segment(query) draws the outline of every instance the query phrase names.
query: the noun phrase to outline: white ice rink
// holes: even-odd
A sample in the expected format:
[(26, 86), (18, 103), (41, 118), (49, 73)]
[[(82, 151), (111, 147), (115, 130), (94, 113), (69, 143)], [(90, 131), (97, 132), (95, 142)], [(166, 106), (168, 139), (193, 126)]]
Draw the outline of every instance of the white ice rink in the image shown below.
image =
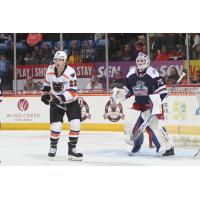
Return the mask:
[(178, 146), (175, 149), (175, 156), (171, 157), (160, 157), (155, 153), (155, 149), (149, 149), (147, 145), (144, 144), (138, 155), (133, 157), (128, 156), (127, 150), (127, 146), (124, 141), (124, 135), (119, 132), (109, 132), (105, 133), (99, 132), (86, 132), (82, 131), (81, 134), (78, 145), (78, 150), (84, 153), (84, 157), (83, 161), (68, 161), (67, 154), (67, 142), (68, 138), (67, 135), (62, 132), (58, 146), (57, 154), (55, 160), (50, 160), (47, 155), (49, 148), (49, 131), (25, 131), (0, 131), (0, 165), (18, 165), (22, 166), (29, 165), (33, 166), (38, 165), (44, 165), (55, 166), (59, 165), (88, 166), (137, 166), (178, 165), (200, 165), (200, 158), (193, 159), (194, 154), (197, 152), (198, 147)]

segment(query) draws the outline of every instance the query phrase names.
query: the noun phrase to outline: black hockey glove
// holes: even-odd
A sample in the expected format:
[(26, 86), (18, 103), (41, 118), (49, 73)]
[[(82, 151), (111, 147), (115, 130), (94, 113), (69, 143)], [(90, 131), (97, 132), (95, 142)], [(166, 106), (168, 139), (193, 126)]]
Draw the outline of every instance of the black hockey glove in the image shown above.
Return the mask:
[(49, 105), (50, 99), (50, 95), (49, 94), (45, 94), (41, 96), (41, 101), (47, 105)]
[(51, 88), (48, 86), (44, 86), (42, 90), (44, 92), (49, 92)]
[(56, 105), (63, 104), (65, 102), (65, 98), (64, 95), (57, 95), (59, 96), (54, 96), (54, 97), (51, 102), (53, 104), (58, 104)]

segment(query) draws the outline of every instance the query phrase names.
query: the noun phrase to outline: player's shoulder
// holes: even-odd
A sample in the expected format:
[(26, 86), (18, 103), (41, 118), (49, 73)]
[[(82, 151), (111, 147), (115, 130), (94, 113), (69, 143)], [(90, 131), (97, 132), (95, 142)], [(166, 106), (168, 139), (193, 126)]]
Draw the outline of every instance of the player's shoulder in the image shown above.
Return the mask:
[(150, 67), (147, 68), (146, 74), (148, 74), (151, 78), (155, 79), (153, 78), (156, 78), (160, 76), (157, 70), (154, 68), (150, 66)]
[(136, 73), (136, 68), (131, 68), (128, 73), (127, 72), (126, 78), (128, 78), (132, 75)]
[(69, 77), (69, 76), (74, 77), (75, 77), (75, 73), (76, 75), (74, 68), (68, 65), (67, 66), (63, 74)]
[(55, 65), (53, 64), (51, 65), (49, 65), (47, 69), (47, 74), (50, 74), (55, 73)]
[(74, 68), (68, 65), (67, 66), (65, 71), (71, 73), (71, 72), (75, 72)]

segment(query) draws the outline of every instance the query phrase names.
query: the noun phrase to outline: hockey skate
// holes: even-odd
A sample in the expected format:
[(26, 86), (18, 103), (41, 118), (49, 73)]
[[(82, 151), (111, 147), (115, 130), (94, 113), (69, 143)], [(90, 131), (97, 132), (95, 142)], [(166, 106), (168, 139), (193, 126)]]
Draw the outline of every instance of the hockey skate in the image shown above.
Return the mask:
[(48, 155), (50, 157), (55, 157), (57, 149), (58, 148), (53, 148), (51, 147), (49, 152)]
[(173, 146), (172, 148), (169, 148), (171, 149), (164, 151), (166, 152), (161, 155), (163, 156), (170, 156), (175, 155)]
[(76, 148), (68, 147), (68, 160), (77, 161), (82, 161), (83, 155), (82, 153), (78, 153), (76, 150)]

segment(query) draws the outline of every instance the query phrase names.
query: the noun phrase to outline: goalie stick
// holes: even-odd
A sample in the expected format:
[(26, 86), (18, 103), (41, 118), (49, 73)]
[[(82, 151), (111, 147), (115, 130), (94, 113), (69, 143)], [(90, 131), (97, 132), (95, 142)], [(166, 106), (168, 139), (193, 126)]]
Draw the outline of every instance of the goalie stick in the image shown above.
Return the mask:
[[(149, 115), (140, 126), (136, 132), (133, 137), (134, 141), (136, 141), (140, 136), (149, 124), (154, 115)], [(182, 74), (173, 86), (174, 89), (176, 86), (182, 79), (186, 74), (183, 72)], [(167, 95), (165, 98), (166, 98), (169, 96)]]

